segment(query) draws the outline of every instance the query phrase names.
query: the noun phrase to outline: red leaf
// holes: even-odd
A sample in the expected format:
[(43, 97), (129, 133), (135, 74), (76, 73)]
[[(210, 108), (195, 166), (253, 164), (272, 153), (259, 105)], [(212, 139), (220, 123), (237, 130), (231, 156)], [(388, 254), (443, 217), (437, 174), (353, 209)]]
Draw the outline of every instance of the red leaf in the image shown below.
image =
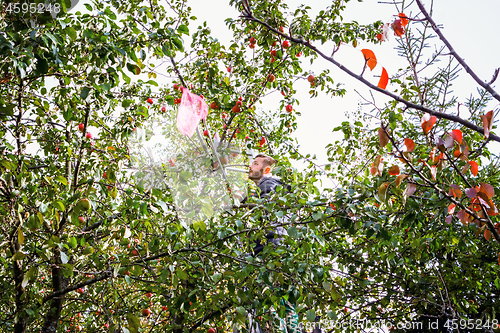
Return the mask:
[(399, 175), (400, 171), (399, 167), (396, 165), (392, 165), (390, 169), (388, 171), (389, 174), (392, 175)]
[(445, 221), (447, 224), (451, 224), (452, 220), (453, 215), (452, 217), (452, 215), (448, 215), (445, 219)]
[(381, 148), (385, 147), (388, 143), (389, 142), (389, 138), (386, 133), (384, 129), (385, 128), (380, 127), (378, 131), (379, 140), (380, 146)]
[(428, 120), (424, 120), (425, 116), (422, 119), (422, 123), (421, 125), (425, 135), (426, 134), (427, 134), (434, 125), (437, 120), (437, 117), (435, 116), (430, 116)]
[(455, 210), (456, 205), (452, 203), (452, 204), (449, 205), (448, 210), (448, 214), (453, 214)]
[(379, 84), (378, 82), (378, 87), (382, 89), (386, 89), (389, 79), (386, 69), (383, 66), (382, 71), (382, 73), (380, 77)]
[(485, 229), (484, 234), (484, 238), (488, 241), (490, 241), (491, 237), (491, 233), (489, 229)]
[(480, 185), (479, 192), (484, 193), (489, 199), (493, 198), (494, 194), (494, 190), (492, 186), (489, 184), (485, 183), (481, 183)]
[(401, 37), (404, 33), (404, 27), (402, 23), (401, 19), (397, 19), (392, 23), (391, 27), (393, 28), (395, 36)]
[(399, 13), (399, 15), (398, 15), (401, 21), (402, 26), (405, 27), (408, 23), (409, 20), (408, 20), (407, 16), (403, 13)]
[(477, 190), (474, 188), (469, 188), (465, 190), (465, 194), (466, 194), (468, 198), (473, 198), (477, 196)]
[(412, 152), (415, 148), (415, 144), (413, 140), (408, 138), (405, 138), (404, 141), (406, 147), (408, 152)]
[(456, 129), (452, 131), (451, 136), (452, 138), (460, 144), (461, 144), (462, 140), (462, 132), (458, 129)]
[(484, 134), (485, 138), (487, 138), (489, 137), (489, 133), (491, 130), (493, 122), (493, 111), (490, 111), (485, 114), (487, 115), (481, 116), (481, 117), (483, 121)]
[(478, 171), (478, 166), (477, 162), (473, 161), (468, 161), (468, 163), (471, 167), (471, 171), (475, 177), (476, 175), (477, 177)]
[(366, 64), (371, 69), (369, 70), (373, 70), (377, 64), (377, 60), (373, 52), (374, 51), (372, 51), (368, 49), (362, 49), (361, 52), (362, 52), (366, 62)]

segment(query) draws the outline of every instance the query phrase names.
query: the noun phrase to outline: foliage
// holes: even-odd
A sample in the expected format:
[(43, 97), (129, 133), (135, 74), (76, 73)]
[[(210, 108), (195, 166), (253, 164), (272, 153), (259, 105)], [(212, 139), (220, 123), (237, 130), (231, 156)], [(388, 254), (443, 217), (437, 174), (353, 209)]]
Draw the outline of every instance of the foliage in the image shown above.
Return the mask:
[[(490, 100), (499, 98), (490, 84), (480, 83), (479, 94), (468, 99), (469, 120), (451, 114), (458, 102), (449, 89), (464, 61), (454, 52), (443, 69), (435, 64), (446, 48), (428, 53), (428, 41), (436, 33), (447, 44), (425, 11), (410, 18), (404, 4), (393, 22), (366, 25), (343, 22), (342, 13), (350, 1), (337, 1), (313, 17), (305, 4), (291, 12), (282, 1), (229, 1), (242, 15), (225, 20), (234, 37), (230, 45), (222, 45), (205, 24), (195, 28), (188, 1), (107, 1), (86, 3), (87, 13), (60, 13), (54, 18), (47, 11), (33, 17), (5, 10), (1, 13), (0, 73), (0, 213), (2, 217), (0, 325), (5, 332), (46, 332), (83, 331), (136, 332), (191, 331), (216, 326), (228, 331), (234, 325), (245, 331), (248, 310), (256, 309), (256, 316), (269, 321), (271, 308), (284, 317), (281, 296), (293, 303), (303, 323), (314, 322), (317, 316), (342, 324), (354, 319), (397, 327), (401, 323), (438, 321), (442, 329), (451, 322), (479, 320), (481, 325), (498, 320), (500, 282), (497, 189), (500, 181), (498, 160), (489, 150), (488, 142), (500, 140), (495, 134), (494, 113), (485, 108)], [(173, 140), (169, 151), (182, 151), (154, 170), (171, 174), (182, 185), (202, 168), (219, 168), (223, 161), (211, 152), (190, 173), (176, 172), (175, 166), (196, 158), (184, 152), (172, 124), (181, 96), (179, 85), (203, 96), (212, 109), (202, 126), (210, 134), (200, 141), (213, 146), (213, 133), (221, 133), (219, 157), (227, 156), (234, 146), (265, 152), (280, 160), (276, 173), (292, 186), (291, 194), (280, 188), (271, 200), (253, 198), (215, 215), (207, 200), (202, 211), (206, 218), (191, 225), (182, 222), (172, 187), (148, 187), (130, 170), (132, 134), (142, 127), (151, 134), (150, 122), (168, 120), (163, 132)], [(332, 63), (371, 88), (392, 98), (385, 106), (372, 105), (376, 123), (358, 116), (335, 127), (345, 135), (343, 141), (325, 143), (331, 164), (321, 167), (297, 152), (290, 137), (300, 113), (284, 107), (298, 104), (294, 88), (297, 78), (309, 80), (311, 97), (324, 93), (340, 97), (346, 92), (327, 70), (313, 76), (299, 60), (303, 56), (313, 62)], [(378, 86), (347, 69), (322, 51), (320, 45), (333, 41), (334, 53), (346, 42), (356, 47), (358, 40), (381, 44), (392, 30), (398, 39), (400, 54), (408, 60), (408, 67), (389, 76), (384, 67)], [(272, 223), (286, 228), (283, 246), (267, 245), (260, 258), (248, 255), (253, 243), (262, 239)], [(259, 111), (256, 106), (268, 92), (277, 90), (283, 93), (280, 109)], [(314, 185), (322, 175), (338, 181), (340, 187), (320, 189)], [(378, 66), (374, 52), (364, 48), (365, 65), (372, 70)], [(301, 173), (291, 167), (292, 160), (309, 160), (309, 167)], [(171, 75), (176, 86), (161, 84), (161, 75)], [(201, 142), (190, 154), (203, 150)], [(242, 155), (236, 161), (247, 163)], [(355, 331), (345, 327), (336, 331)]]

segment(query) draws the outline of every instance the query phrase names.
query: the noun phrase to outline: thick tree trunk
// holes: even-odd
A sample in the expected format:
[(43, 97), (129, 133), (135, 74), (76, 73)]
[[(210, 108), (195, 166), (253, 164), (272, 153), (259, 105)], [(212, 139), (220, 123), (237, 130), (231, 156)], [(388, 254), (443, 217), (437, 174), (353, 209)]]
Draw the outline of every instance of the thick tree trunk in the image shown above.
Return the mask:
[[(55, 333), (57, 330), (57, 325), (58, 325), (64, 301), (65, 296), (63, 295), (58, 297), (53, 298), (50, 302), (50, 307), (48, 312), (46, 315), (44, 324), (41, 332), (46, 333)], [(53, 290), (54, 292), (66, 288), (68, 284), (68, 279), (64, 277), (63, 273), (61, 268), (59, 268), (62, 263), (60, 257), (60, 252), (58, 248), (54, 253), (56, 266), (52, 270)]]

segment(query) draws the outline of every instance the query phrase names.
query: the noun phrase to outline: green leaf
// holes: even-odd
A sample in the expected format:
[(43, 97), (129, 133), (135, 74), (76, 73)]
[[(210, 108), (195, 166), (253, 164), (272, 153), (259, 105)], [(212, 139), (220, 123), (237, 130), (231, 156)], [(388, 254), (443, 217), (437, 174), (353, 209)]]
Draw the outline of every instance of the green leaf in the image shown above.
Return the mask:
[(187, 26), (182, 24), (182, 26), (181, 24), (177, 30), (178, 33), (180, 34), (184, 34), (189, 35), (189, 30)]
[(311, 322), (315, 322), (316, 316), (315, 310), (314, 309), (310, 309), (308, 310), (307, 310), (306, 314), (306, 318)]
[(25, 254), (19, 251), (20, 252), (16, 252), (12, 257), (12, 260), (16, 261), (21, 260), (23, 260), (26, 256)]
[(69, 26), (64, 29), (64, 30), (69, 37), (74, 41), (76, 40), (77, 36), (76, 30), (73, 27)]
[(47, 60), (43, 58), (37, 58), (36, 64), (36, 68), (37, 72), (41, 74), (45, 74), (48, 73), (49, 69), (49, 66)]
[(87, 87), (83, 87), (81, 91), (80, 96), (82, 99), (86, 99), (88, 96), (91, 89), (92, 88)]
[(127, 313), (126, 318), (127, 316), (127, 320), (129, 327), (130, 332), (135, 333), (137, 333), (139, 328), (140, 328), (140, 320), (132, 314), (131, 313)]
[(52, 203), (53, 206), (60, 211), (63, 212), (65, 211), (65, 207), (63, 203), (60, 201), (56, 201)]
[(178, 38), (173, 38), (172, 41), (175, 47), (182, 52), (184, 52), (183, 46), (183, 42), (182, 39)]
[(142, 72), (141, 71), (140, 67), (134, 64), (128, 63), (126, 65), (128, 70), (136, 75), (138, 75)]
[(23, 232), (21, 228), (19, 228), (18, 231), (18, 243), (22, 245), (24, 242), (25, 237), (24, 236)]
[(9, 116), (13, 116), (14, 112), (14, 108), (15, 106), (11, 104), (6, 104), (5, 106), (1, 106), (0, 104), (0, 114)]
[(176, 273), (179, 278), (183, 280), (187, 280), (188, 276), (186, 272), (185, 272), (179, 268), (177, 268)]
[(290, 237), (295, 239), (298, 238), (298, 234), (297, 230), (295, 226), (291, 226), (291, 227), (287, 229), (287, 232)]
[(76, 248), (77, 244), (77, 241), (75, 237), (73, 235), (69, 240), (69, 244), (68, 242), (69, 247), (73, 249)]

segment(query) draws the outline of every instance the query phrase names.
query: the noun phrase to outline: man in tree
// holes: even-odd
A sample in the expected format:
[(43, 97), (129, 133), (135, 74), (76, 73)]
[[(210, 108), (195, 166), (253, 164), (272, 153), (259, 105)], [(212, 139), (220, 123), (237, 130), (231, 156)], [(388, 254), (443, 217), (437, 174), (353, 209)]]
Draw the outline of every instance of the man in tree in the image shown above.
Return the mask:
[[(256, 184), (260, 191), (258, 195), (261, 198), (266, 198), (281, 185), (287, 188), (288, 192), (291, 190), (291, 186), (285, 183), (276, 177), (272, 176), (270, 168), (277, 164), (276, 160), (264, 154), (258, 154), (250, 165), (248, 178)], [(276, 326), (273, 331), (288, 333), (298, 333), (302, 332), (297, 315), (292, 304), (285, 299), (281, 299), (280, 304), (285, 306), (286, 312), (286, 321), (281, 318), (273, 311), (272, 314), (275, 319)], [(282, 226), (276, 226), (275, 222), (271, 221), (271, 225), (274, 228), (266, 234), (266, 239), (276, 245), (280, 245), (281, 241), (281, 237), (275, 237), (275, 235), (285, 235), (286, 231)], [(257, 256), (264, 249), (265, 245), (259, 239), (253, 249), (253, 256)], [(246, 202), (247, 198), (242, 201)]]

